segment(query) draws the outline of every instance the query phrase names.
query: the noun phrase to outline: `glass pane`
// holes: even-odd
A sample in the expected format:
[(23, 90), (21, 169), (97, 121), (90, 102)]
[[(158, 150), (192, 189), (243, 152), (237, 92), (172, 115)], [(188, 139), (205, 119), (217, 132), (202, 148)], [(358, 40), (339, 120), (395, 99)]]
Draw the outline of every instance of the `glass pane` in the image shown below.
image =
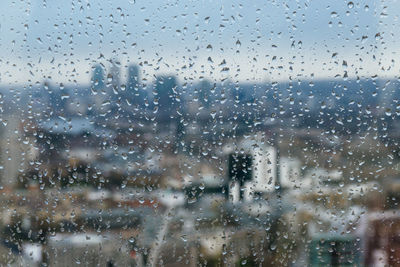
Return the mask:
[(63, 1), (31, 0), (16, 1), (2, 0), (0, 8), (0, 265), (21, 266), (392, 266), (400, 266), (400, 145), (400, 107), (398, 50), (400, 5), (395, 1), (209, 1), (77, 0)]

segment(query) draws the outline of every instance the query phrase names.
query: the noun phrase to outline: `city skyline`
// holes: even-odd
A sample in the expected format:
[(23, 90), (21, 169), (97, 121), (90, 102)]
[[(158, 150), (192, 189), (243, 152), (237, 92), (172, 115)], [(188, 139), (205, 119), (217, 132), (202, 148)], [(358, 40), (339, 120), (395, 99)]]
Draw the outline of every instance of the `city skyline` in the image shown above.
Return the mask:
[[(395, 41), (399, 35), (396, 16), (397, 4), (391, 0), (385, 5), (375, 2), (342, 3), (336, 6), (335, 1), (320, 3), (314, 2), (299, 4), (299, 12), (289, 12), (290, 8), (296, 9), (296, 5), (269, 3), (255, 7), (238, 3), (209, 3), (213, 8), (201, 8), (201, 3), (181, 4), (160, 6), (148, 1), (145, 6), (139, 1), (132, 3), (120, 0), (112, 3), (105, 3), (96, 1), (77, 3), (71, 7), (69, 3), (29, 1), (18, 3), (3, 2), (5, 13), (0, 13), (2, 49), (0, 53), (2, 60), (0, 75), (0, 84), (34, 83), (48, 77), (57, 82), (70, 83), (87, 83), (90, 79), (89, 66), (105, 59), (118, 57), (122, 64), (133, 61), (143, 66), (143, 78), (148, 79), (160, 72), (186, 78), (197, 79), (201, 76), (214, 80), (229, 78), (240, 81), (252, 81), (299, 79), (323, 78), (341, 76), (346, 72), (348, 77), (368, 77), (376, 75), (383, 77), (397, 77), (397, 61), (387, 61), (388, 56), (396, 53)], [(70, 10), (66, 14), (60, 10)], [(346, 42), (346, 46), (342, 46), (342, 40)]]

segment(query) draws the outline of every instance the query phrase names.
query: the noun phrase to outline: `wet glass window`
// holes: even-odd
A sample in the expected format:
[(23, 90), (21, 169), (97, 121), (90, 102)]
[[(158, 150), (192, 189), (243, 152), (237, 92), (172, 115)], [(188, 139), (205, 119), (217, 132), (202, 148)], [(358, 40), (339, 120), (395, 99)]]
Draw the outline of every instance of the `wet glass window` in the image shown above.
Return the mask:
[(399, 70), (400, 4), (396, 1), (230, 1), (74, 0), (62, 1), (40, 0), (3, 0), (0, 4), (0, 266), (9, 266), (363, 266), (400, 266), (400, 74)]

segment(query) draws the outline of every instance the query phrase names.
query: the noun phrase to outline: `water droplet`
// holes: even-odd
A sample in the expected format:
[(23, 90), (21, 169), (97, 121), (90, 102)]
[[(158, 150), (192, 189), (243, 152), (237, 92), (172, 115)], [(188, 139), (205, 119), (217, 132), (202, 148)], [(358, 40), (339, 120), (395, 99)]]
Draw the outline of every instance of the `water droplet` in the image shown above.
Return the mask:
[(352, 9), (354, 7), (354, 3), (350, 1), (350, 3), (349, 1), (347, 5), (348, 7), (348, 8)]

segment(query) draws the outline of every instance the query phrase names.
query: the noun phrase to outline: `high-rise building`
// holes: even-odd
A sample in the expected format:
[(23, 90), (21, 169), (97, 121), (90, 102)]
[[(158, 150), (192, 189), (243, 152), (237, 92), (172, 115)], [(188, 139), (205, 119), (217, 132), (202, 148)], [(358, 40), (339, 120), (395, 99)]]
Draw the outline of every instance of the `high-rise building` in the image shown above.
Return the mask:
[(7, 116), (6, 121), (9, 123), (5, 126), (0, 127), (1, 144), (0, 155), (0, 166), (1, 186), (14, 186), (18, 184), (18, 177), (25, 172), (29, 161), (33, 160), (37, 152), (31, 141), (27, 136), (24, 136), (20, 118), (21, 115), (16, 112), (15, 114)]
[(260, 145), (252, 148), (253, 166), (253, 179), (252, 179), (254, 191), (263, 192), (270, 192), (274, 191), (277, 181), (277, 152), (275, 148), (271, 146), (265, 145)]
[(231, 192), (231, 197), (234, 202), (244, 199), (244, 191), (242, 190), (245, 183), (249, 182), (252, 178), (253, 168), (253, 160), (251, 155), (247, 154), (231, 153), (228, 160), (228, 173)]
[(155, 99), (157, 104), (156, 106), (158, 109), (158, 118), (163, 121), (169, 121), (177, 115), (176, 110), (178, 106), (177, 97), (178, 97), (177, 88), (177, 82), (175, 76), (160, 76), (156, 78), (155, 93)]
[(139, 66), (135, 65), (130, 65), (128, 68), (127, 79), (126, 90), (125, 94), (126, 102), (133, 105), (138, 106), (144, 105), (145, 97), (145, 93), (140, 86), (140, 81)]
[(113, 59), (110, 61), (111, 65), (109, 73), (107, 75), (107, 90), (108, 100), (111, 101), (110, 109), (114, 109), (118, 106), (117, 105), (116, 101), (122, 98), (121, 90), (120, 75), (120, 63), (117, 59)]
[(93, 72), (91, 82), (91, 87), (94, 92), (94, 93), (98, 93), (98, 91), (104, 88), (104, 83), (105, 85), (104, 79), (105, 79), (104, 75), (104, 71), (101, 65), (96, 65), (93, 70)]
[(114, 59), (112, 60), (111, 61), (111, 66), (110, 71), (107, 77), (108, 81), (111, 85), (114, 92), (115, 93), (117, 94), (119, 92), (120, 86), (120, 66), (119, 68), (120, 63), (118, 60)]
[(93, 70), (91, 82), (91, 91), (92, 99), (94, 106), (95, 110), (100, 111), (98, 110), (102, 110), (102, 105), (106, 99), (107, 97), (105, 93), (105, 79), (104, 70), (102, 66), (100, 65), (96, 65)]
[(200, 82), (199, 87), (199, 100), (201, 104), (204, 108), (209, 108), (211, 104), (212, 99), (211, 98), (211, 91), (213, 86), (209, 81), (205, 80), (204, 80)]
[(129, 92), (130, 91), (135, 92), (133, 91), (138, 91), (139, 87), (139, 78), (140, 80), (139, 73), (139, 67), (136, 65), (130, 65), (128, 68), (128, 73), (126, 90)]
[(297, 159), (295, 158), (281, 157), (279, 161), (279, 172), (280, 186), (284, 188), (292, 188), (296, 186), (300, 186), (299, 180), (300, 178), (300, 174), (301, 162)]
[(247, 141), (242, 142), (238, 149), (242, 151), (235, 157), (230, 154), (229, 159), (228, 175), (230, 182), (229, 187), (231, 196), (235, 200), (240, 200), (251, 201), (257, 195), (274, 192), (276, 190), (277, 180), (277, 166), (278, 156), (276, 148), (266, 144), (257, 140)]

